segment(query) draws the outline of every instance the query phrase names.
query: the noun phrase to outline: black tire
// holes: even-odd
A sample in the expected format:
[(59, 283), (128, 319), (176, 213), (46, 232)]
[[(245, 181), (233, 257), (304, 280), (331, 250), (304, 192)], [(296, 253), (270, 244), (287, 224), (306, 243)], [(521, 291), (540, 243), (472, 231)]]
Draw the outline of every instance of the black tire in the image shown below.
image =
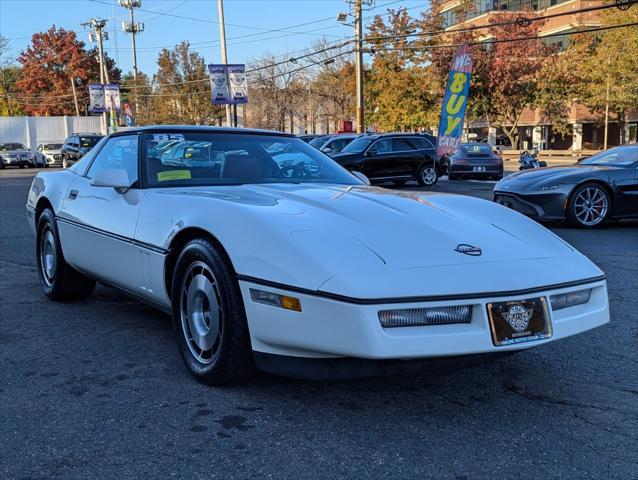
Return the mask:
[[(95, 281), (79, 272), (66, 263), (61, 248), (57, 226), (51, 209), (45, 209), (40, 215), (37, 226), (36, 249), (37, 269), (41, 285), (45, 294), (54, 301), (68, 301), (85, 299), (94, 291)], [(42, 248), (50, 248), (53, 258), (50, 268), (43, 268)], [(42, 238), (48, 233), (52, 234), (47, 241)]]
[[(601, 227), (606, 221), (611, 211), (611, 197), (602, 185), (594, 183), (585, 183), (574, 190), (570, 196), (566, 210), (566, 215), (569, 223), (580, 228), (591, 229)], [(581, 200), (588, 196), (588, 191), (591, 198), (595, 199), (592, 203), (591, 217), (582, 213), (585, 206)]]
[[(432, 163), (424, 163), (419, 169), (417, 173), (417, 182), (422, 186), (431, 187), (435, 186), (437, 182), (439, 177), (439, 173)], [(426, 174), (426, 171), (430, 173), (429, 178)]]
[[(254, 363), (245, 311), (241, 294), (232, 267), (221, 252), (207, 239), (199, 238), (191, 241), (183, 248), (176, 262), (172, 280), (172, 309), (173, 325), (180, 353), (185, 364), (198, 381), (210, 385), (219, 385), (238, 382), (248, 378), (254, 373)], [(209, 280), (214, 297), (212, 302), (202, 293), (195, 289), (191, 294), (192, 281), (202, 275), (204, 281)], [(202, 343), (211, 343), (210, 349), (204, 350), (197, 342), (191, 332), (191, 326), (197, 321), (196, 317), (204, 324), (203, 331), (198, 338)], [(189, 294), (202, 295), (201, 314), (190, 311), (190, 305), (197, 304), (194, 299), (190, 301)], [(215, 320), (211, 314), (214, 310), (222, 312)], [(201, 348), (202, 352), (197, 357), (193, 351)], [(213, 332), (211, 325), (215, 325), (217, 331)], [(183, 308), (190, 315), (183, 315)], [(219, 310), (213, 307), (219, 305)]]
[(406, 184), (406, 180), (394, 180), (392, 181), (395, 186), (400, 187), (404, 186)]

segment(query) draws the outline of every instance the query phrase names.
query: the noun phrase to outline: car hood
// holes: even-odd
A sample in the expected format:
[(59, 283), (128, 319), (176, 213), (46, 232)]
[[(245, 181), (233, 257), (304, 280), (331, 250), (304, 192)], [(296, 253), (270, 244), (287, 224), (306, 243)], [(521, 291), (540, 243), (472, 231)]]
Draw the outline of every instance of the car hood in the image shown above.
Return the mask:
[[(225, 245), (246, 245), (230, 255), (238, 262), (235, 266), (238, 273), (288, 284), (360, 297), (377, 296), (440, 294), (480, 288), (493, 282), (489, 289), (527, 288), (537, 283), (552, 284), (600, 274), (598, 269), (561, 239), (540, 225), (511, 210), (491, 202), (466, 196), (389, 190), (375, 187), (278, 184), (268, 184), (210, 189), (198, 188), (173, 194), (213, 198), (233, 204), (244, 213), (231, 216), (240, 219), (250, 233), (243, 232), (241, 239), (222, 241)], [(481, 255), (473, 256), (458, 252), (460, 245), (470, 245), (481, 249)]]
[(31, 153), (30, 151), (26, 150), (9, 150), (5, 151), (0, 151), (0, 155), (7, 155), (11, 156), (22, 155), (26, 155)]
[(495, 190), (512, 190), (524, 189), (527, 187), (533, 187), (540, 184), (555, 183), (572, 178), (579, 178), (582, 176), (589, 176), (603, 172), (607, 172), (616, 169), (616, 167), (595, 165), (574, 164), (574, 165), (540, 168), (521, 171), (509, 175), (502, 180), (495, 186)]

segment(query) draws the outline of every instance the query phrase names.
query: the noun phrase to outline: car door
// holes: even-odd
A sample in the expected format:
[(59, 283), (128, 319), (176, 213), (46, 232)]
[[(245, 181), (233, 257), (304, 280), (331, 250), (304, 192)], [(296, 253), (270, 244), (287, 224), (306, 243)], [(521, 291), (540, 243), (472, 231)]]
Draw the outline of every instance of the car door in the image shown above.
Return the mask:
[(394, 163), (395, 161), (394, 169), (395, 175), (408, 176), (414, 176), (424, 157), (423, 153), (416, 144), (414, 139), (403, 137), (397, 137), (393, 139)]
[(618, 191), (618, 195), (614, 207), (614, 214), (621, 216), (638, 216), (638, 162), (625, 168), (619, 169), (613, 173), (613, 179)]
[[(57, 221), (64, 257), (71, 265), (97, 279), (123, 288), (135, 292), (139, 282), (140, 273), (136, 267), (139, 262), (139, 255), (134, 244), (135, 230), (145, 191), (139, 188), (138, 157), (138, 136), (134, 135), (121, 135), (110, 138), (96, 155), (86, 173), (77, 176), (66, 193)], [(98, 187), (91, 184), (92, 178), (97, 172), (106, 169), (126, 169), (132, 187), (125, 192), (121, 192), (111, 187)]]
[(362, 165), (363, 172), (368, 178), (375, 179), (380, 179), (393, 176), (392, 171), (393, 162), (392, 143), (392, 138), (381, 138), (372, 143), (367, 149), (364, 155), (365, 159)]

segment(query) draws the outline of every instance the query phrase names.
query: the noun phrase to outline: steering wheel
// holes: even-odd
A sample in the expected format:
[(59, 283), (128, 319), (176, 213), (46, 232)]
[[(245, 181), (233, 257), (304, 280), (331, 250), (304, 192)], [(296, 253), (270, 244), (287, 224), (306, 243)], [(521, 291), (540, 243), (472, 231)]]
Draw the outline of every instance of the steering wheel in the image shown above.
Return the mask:
[[(304, 178), (309, 177), (305, 162), (301, 162), (296, 164), (282, 165), (279, 170), (272, 176), (275, 178)], [(285, 173), (291, 171), (290, 177), (287, 177)]]

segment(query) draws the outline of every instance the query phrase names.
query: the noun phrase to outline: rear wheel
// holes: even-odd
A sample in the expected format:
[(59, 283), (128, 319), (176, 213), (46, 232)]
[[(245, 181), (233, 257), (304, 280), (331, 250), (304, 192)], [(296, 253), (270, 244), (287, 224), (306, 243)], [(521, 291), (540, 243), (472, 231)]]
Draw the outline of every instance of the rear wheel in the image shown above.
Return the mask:
[(186, 245), (179, 256), (174, 270), (172, 288), (172, 302), (173, 324), (180, 353), (188, 369), (200, 382), (213, 385), (237, 382), (250, 376), (254, 368), (248, 328), (241, 293), (231, 267), (220, 251), (207, 239), (194, 239)]
[(432, 187), (437, 183), (438, 179), (438, 173), (432, 164), (426, 164), (421, 166), (417, 174), (417, 182), (422, 186)]
[(37, 234), (36, 253), (39, 279), (45, 294), (54, 301), (80, 300), (88, 297), (94, 289), (95, 281), (82, 274), (67, 264), (63, 256), (56, 223), (51, 209), (46, 209), (41, 214), (38, 221)]
[(606, 219), (609, 213), (611, 204), (609, 195), (605, 189), (601, 185), (589, 183), (578, 187), (572, 194), (567, 206), (567, 216), (570, 223), (582, 228), (596, 228), (602, 225)]

